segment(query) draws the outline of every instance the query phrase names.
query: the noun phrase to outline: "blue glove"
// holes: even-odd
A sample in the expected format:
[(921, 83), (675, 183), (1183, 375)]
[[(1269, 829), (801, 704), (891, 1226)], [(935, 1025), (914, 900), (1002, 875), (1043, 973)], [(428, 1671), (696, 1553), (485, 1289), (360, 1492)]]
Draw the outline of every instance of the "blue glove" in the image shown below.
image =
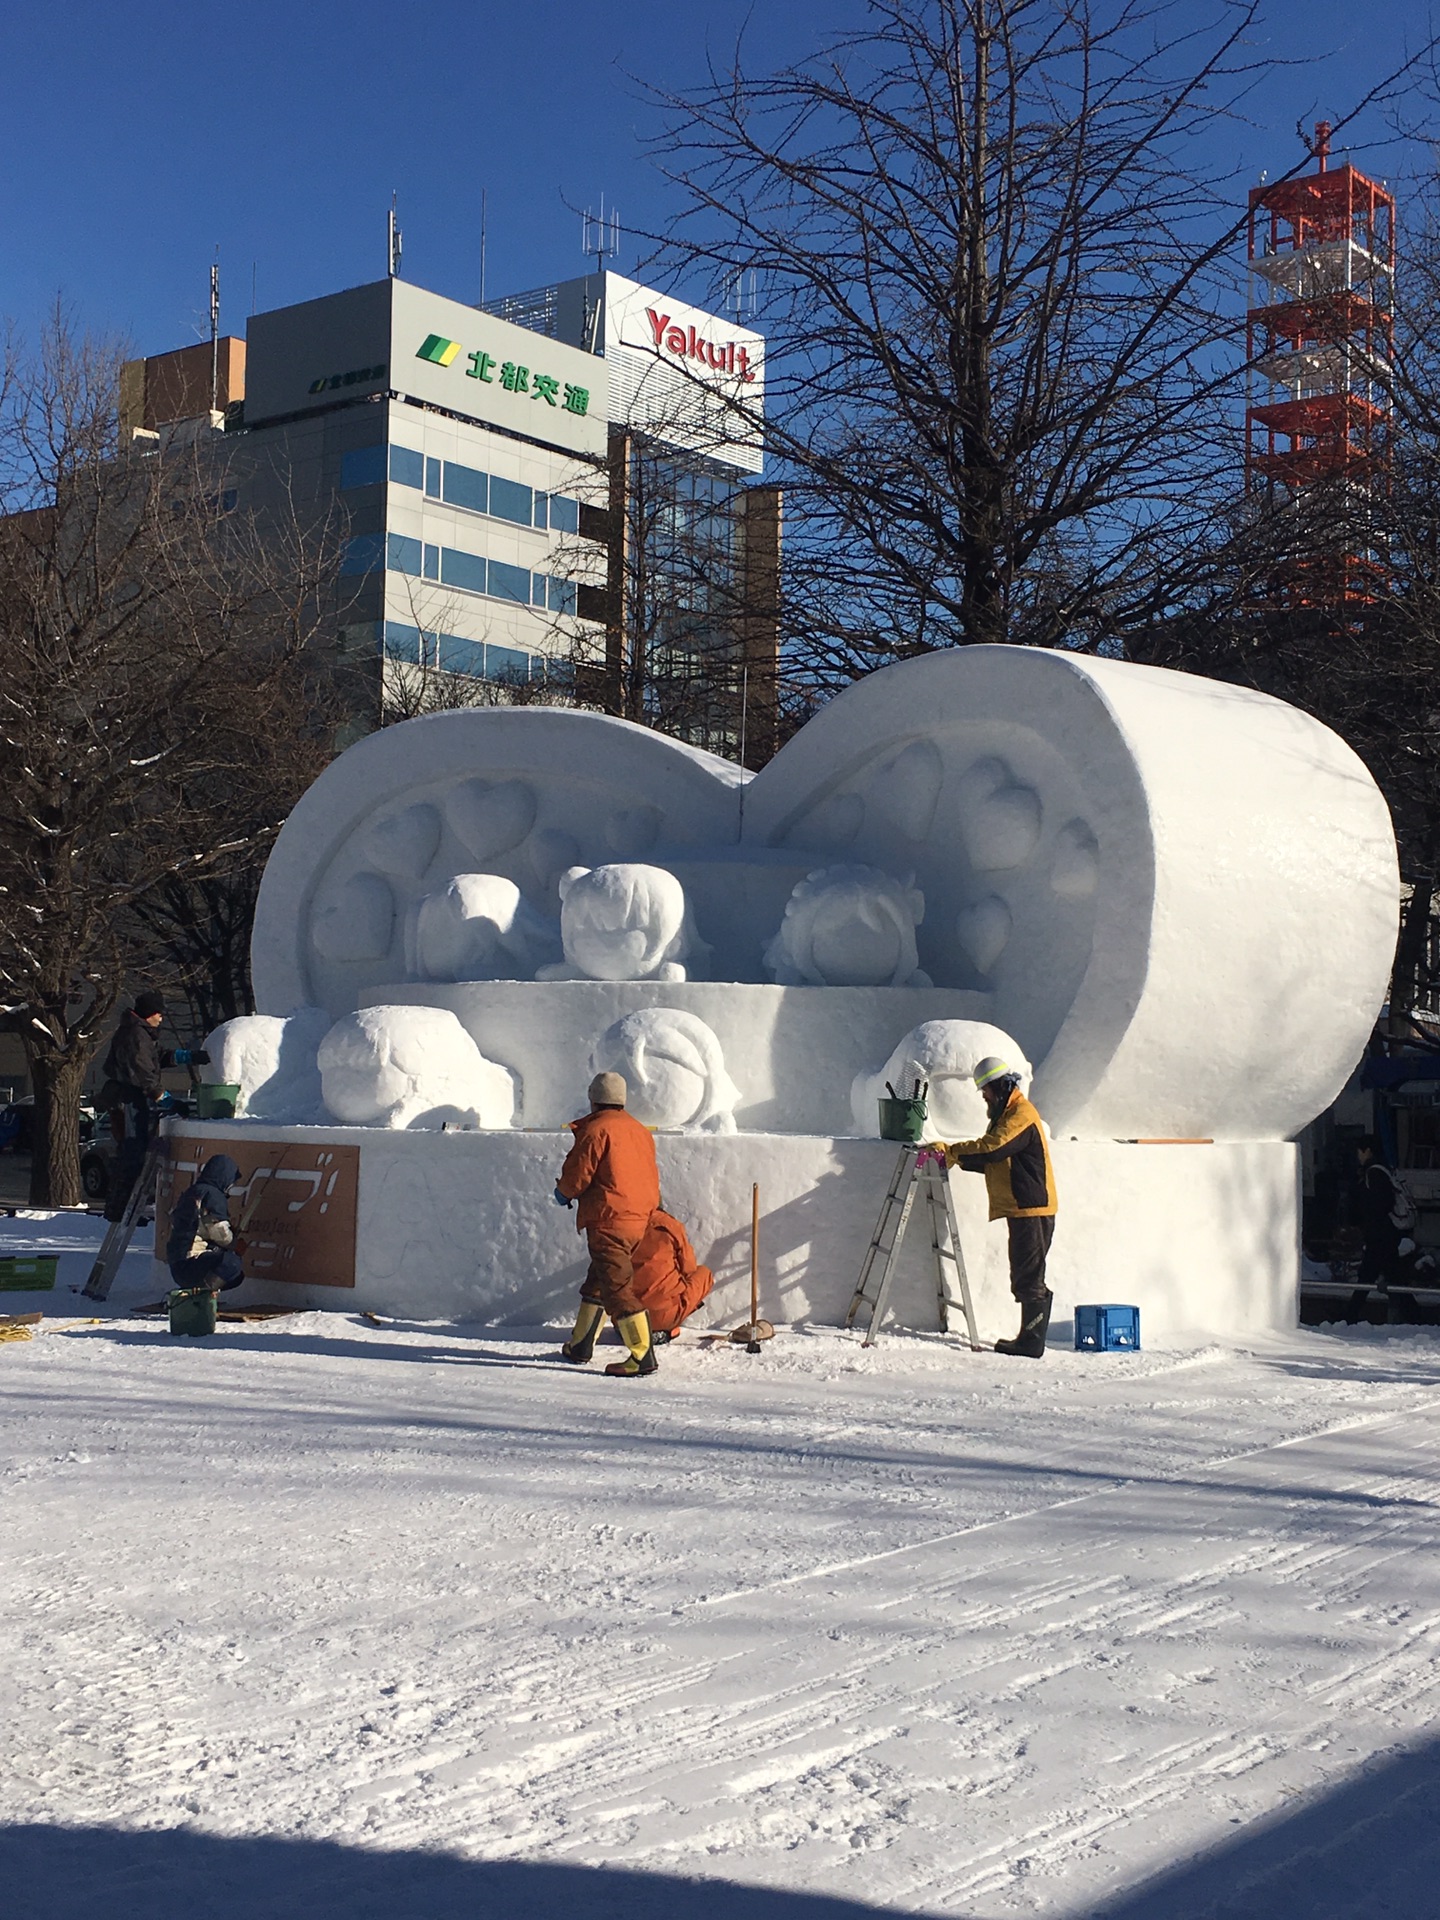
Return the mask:
[(569, 1209), (574, 1207), (574, 1200), (562, 1193), (557, 1184), (554, 1190), (553, 1197), (556, 1204)]

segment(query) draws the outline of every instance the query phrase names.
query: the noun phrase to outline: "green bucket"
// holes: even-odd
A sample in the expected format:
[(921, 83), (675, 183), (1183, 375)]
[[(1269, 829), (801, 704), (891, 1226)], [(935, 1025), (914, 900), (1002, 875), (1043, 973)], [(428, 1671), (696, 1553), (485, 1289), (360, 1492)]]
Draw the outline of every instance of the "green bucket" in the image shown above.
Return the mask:
[(217, 1295), (209, 1288), (173, 1290), (168, 1296), (169, 1330), (172, 1336), (204, 1337), (214, 1333), (217, 1325)]
[(882, 1098), (878, 1101), (880, 1136), (883, 1140), (913, 1144), (920, 1143), (926, 1119), (927, 1109), (924, 1099), (906, 1099)]
[(202, 1120), (225, 1120), (234, 1118), (241, 1091), (239, 1084), (220, 1083), (210, 1084), (201, 1083), (195, 1087), (196, 1109), (197, 1117)]

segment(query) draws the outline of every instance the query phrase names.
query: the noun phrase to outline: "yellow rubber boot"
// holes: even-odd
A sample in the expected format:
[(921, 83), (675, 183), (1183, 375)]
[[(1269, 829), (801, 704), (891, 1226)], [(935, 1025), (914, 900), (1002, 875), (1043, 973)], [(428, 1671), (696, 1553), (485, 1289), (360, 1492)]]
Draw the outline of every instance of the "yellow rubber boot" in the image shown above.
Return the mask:
[(586, 1364), (592, 1359), (596, 1339), (605, 1319), (603, 1307), (583, 1299), (579, 1307), (570, 1339), (561, 1346), (561, 1358), (575, 1364)]
[(643, 1310), (635, 1314), (618, 1318), (615, 1324), (628, 1351), (625, 1360), (608, 1365), (605, 1370), (608, 1375), (616, 1377), (633, 1377), (655, 1373), (658, 1368), (647, 1312)]

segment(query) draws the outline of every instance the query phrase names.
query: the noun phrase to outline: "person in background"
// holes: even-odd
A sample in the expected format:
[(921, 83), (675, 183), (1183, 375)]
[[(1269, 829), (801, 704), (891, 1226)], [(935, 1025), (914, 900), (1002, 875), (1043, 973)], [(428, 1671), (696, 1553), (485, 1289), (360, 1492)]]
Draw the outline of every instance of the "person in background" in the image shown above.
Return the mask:
[(990, 1056), (980, 1062), (972, 1076), (984, 1099), (991, 1125), (979, 1139), (928, 1149), (947, 1166), (985, 1174), (990, 1219), (1007, 1221), (1011, 1291), (1021, 1309), (1021, 1325), (1016, 1338), (996, 1341), (996, 1352), (1022, 1357), (1043, 1358), (1053, 1296), (1045, 1284), (1046, 1262), (1053, 1235), (1057, 1208), (1056, 1186), (1043, 1124), (1037, 1110), (1020, 1090), (1020, 1075), (1001, 1058)]
[(238, 1181), (238, 1164), (225, 1154), (214, 1154), (203, 1164), (195, 1180), (172, 1205), (166, 1256), (175, 1285), (188, 1289), (207, 1288), (218, 1293), (239, 1286), (244, 1277), (241, 1259), (234, 1249), (234, 1230), (229, 1218), (228, 1191)]
[(1377, 1158), (1377, 1141), (1373, 1135), (1365, 1135), (1356, 1140), (1356, 1153), (1360, 1174), (1360, 1218), (1363, 1240), (1357, 1283), (1366, 1290), (1373, 1288), (1385, 1291), (1400, 1277), (1402, 1229), (1393, 1217), (1397, 1207), (1397, 1189), (1390, 1172)]
[(105, 1217), (111, 1221), (121, 1220), (154, 1130), (155, 1110), (164, 1097), (162, 1072), (173, 1065), (209, 1065), (209, 1054), (201, 1049), (161, 1049), (156, 1034), (165, 1017), (165, 1000), (159, 991), (147, 990), (136, 996), (132, 1007), (123, 1014), (101, 1067), (105, 1079), (97, 1097), (97, 1105), (109, 1111), (111, 1127), (119, 1148), (106, 1196)]
[(575, 1136), (554, 1191), (557, 1204), (577, 1207), (577, 1230), (586, 1233), (590, 1261), (572, 1334), (561, 1350), (562, 1358), (575, 1364), (588, 1364), (606, 1314), (613, 1319), (628, 1354), (604, 1370), (613, 1377), (633, 1377), (654, 1374), (658, 1365), (648, 1316), (634, 1286), (634, 1254), (659, 1204), (659, 1179), (653, 1140), (648, 1130), (624, 1109), (628, 1090), (621, 1074), (606, 1071), (595, 1076), (589, 1087), (590, 1112), (570, 1125)]

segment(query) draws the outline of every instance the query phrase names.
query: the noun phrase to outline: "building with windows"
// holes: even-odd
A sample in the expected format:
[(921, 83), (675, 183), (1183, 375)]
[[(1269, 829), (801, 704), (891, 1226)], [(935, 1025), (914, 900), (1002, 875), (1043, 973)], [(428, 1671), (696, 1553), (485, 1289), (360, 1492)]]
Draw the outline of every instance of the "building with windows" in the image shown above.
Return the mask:
[(375, 667), (380, 687), (421, 669), (528, 687), (539, 680), (721, 750), (734, 751), (750, 717), (736, 703), (754, 697), (750, 738), (763, 753), (766, 673), (772, 686), (778, 639), (779, 494), (754, 484), (762, 462), (763, 343), (758, 335), (677, 303), (609, 272), (477, 309), (391, 278), (250, 318), (246, 342), (224, 340), (129, 364), (122, 379), (122, 426), (133, 436), (223, 432), (229, 484), (261, 518), (331, 528), (342, 546), (336, 622), (348, 654)]

